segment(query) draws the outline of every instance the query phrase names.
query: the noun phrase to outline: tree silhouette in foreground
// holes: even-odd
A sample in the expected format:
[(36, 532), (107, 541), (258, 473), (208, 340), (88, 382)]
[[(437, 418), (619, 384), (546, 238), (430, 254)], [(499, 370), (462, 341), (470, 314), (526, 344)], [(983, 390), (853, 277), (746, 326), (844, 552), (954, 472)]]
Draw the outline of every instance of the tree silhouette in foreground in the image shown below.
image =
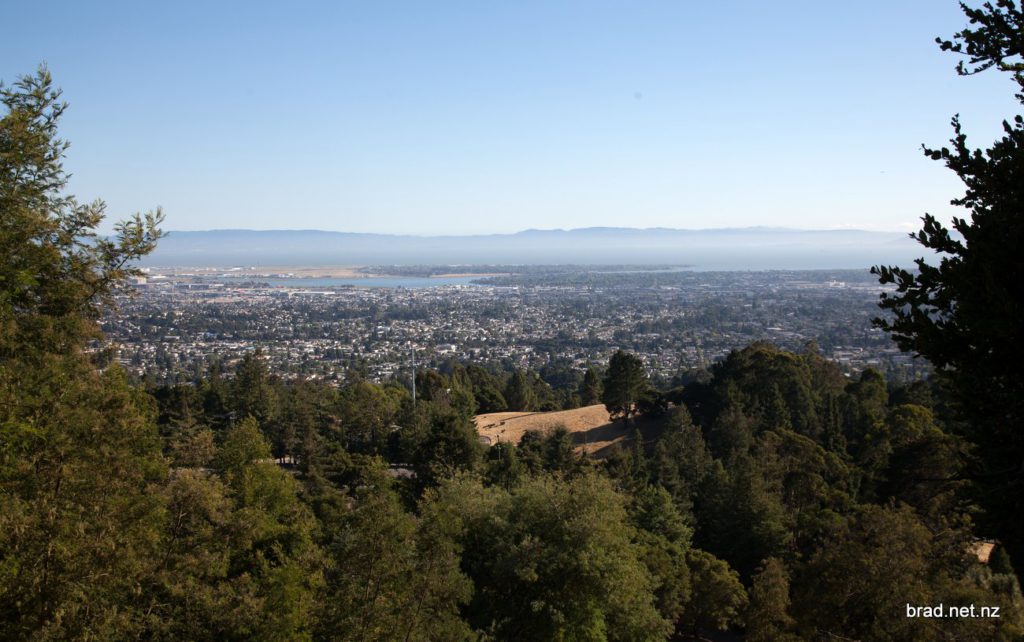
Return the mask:
[[(1019, 252), (1024, 243), (1024, 118), (1019, 115), (1003, 123), (1004, 136), (984, 151), (969, 148), (958, 117), (954, 117), (952, 148), (924, 149), (933, 160), (941, 160), (963, 180), (967, 191), (951, 203), (970, 210), (969, 218), (954, 218), (950, 230), (929, 213), (923, 217), (923, 228), (912, 236), (924, 247), (939, 254), (938, 266), (918, 258), (916, 273), (899, 267), (876, 267), (872, 270), (883, 284), (896, 284), (896, 292), (881, 295), (880, 305), (889, 315), (875, 320), (877, 326), (890, 332), (901, 349), (923, 356), (935, 366), (942, 382), (949, 388), (966, 436), (979, 446), (972, 476), (978, 483), (979, 500), (987, 510), (986, 523), (1002, 540), (1016, 560), (1024, 559), (1024, 521), (1020, 520), (1024, 487), (1024, 337), (1024, 263)], [(961, 5), (972, 26), (956, 33), (951, 41), (936, 39), (942, 49), (968, 57), (956, 67), (959, 75), (971, 75), (992, 68), (1008, 72), (1022, 91), (1015, 96), (1024, 105), (1024, 15), (1012, 0), (999, 0), (976, 9)]]

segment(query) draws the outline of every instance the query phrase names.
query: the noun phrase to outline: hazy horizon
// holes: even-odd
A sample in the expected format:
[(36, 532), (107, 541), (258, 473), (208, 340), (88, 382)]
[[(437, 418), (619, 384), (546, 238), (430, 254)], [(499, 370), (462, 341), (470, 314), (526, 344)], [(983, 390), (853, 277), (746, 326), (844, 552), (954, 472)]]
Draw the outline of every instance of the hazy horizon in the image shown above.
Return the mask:
[(736, 270), (861, 268), (881, 264), (910, 265), (921, 253), (921, 248), (906, 233), (853, 230), (799, 230), (759, 227), (695, 230), (663, 228), (621, 228), (595, 227), (570, 230), (525, 230), (512, 234), (460, 235), (425, 235), (352, 233), (317, 230), (220, 230), (171, 232), (143, 262), (151, 266), (215, 266), (242, 265), (311, 266), (318, 265), (471, 265), (621, 264), (651, 265), (656, 264), (686, 265), (701, 270)]
[(897, 229), (869, 229), (850, 227), (817, 228), (768, 225), (691, 227), (654, 226), (648, 227), (597, 225), (574, 227), (531, 227), (499, 232), (435, 233), (421, 233), (397, 231), (384, 232), (321, 228), (277, 227), (258, 228), (254, 227), (213, 227), (189, 229), (169, 228), (165, 224), (164, 229), (165, 233), (218, 232), (322, 232), (334, 234), (357, 234), (387, 236), (436, 237), (509, 236), (532, 232), (572, 232), (596, 230), (656, 231), (661, 230), (685, 232), (767, 231), (792, 232), (865, 232), (885, 234), (908, 234), (909, 230)]
[(952, 172), (921, 154), (921, 144), (941, 146), (952, 136), (949, 120), (959, 112), (971, 145), (985, 145), (1001, 134), (1000, 123), (1015, 107), (1007, 78), (992, 73), (961, 79), (933, 38), (950, 36), (964, 24), (956, 3), (910, 2), (681, 4), (665, 2), (363, 5), (317, 2), (263, 6), (239, 3), (87, 4), (63, 1), (13, 4), (5, 15), (16, 28), (0, 42), (0, 78), (8, 84), (46, 62), (70, 107), (62, 121), (62, 136), (71, 142), (65, 166), (73, 175), (68, 190), (83, 200), (106, 199), (110, 216), (103, 229), (134, 212), (164, 207), (167, 229), (317, 229), (425, 235), (508, 233), (523, 229), (621, 226), (687, 228), (769, 226), (825, 229), (914, 230), (925, 211), (947, 220), (963, 187)]

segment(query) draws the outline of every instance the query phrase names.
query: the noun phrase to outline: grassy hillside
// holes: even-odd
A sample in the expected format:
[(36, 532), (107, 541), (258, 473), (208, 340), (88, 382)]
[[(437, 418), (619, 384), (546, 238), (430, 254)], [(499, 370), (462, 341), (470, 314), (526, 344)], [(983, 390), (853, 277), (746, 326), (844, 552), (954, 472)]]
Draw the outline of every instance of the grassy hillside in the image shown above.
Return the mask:
[(634, 426), (640, 430), (645, 442), (652, 440), (660, 433), (661, 423), (658, 419), (639, 418), (628, 424), (621, 420), (611, 421), (605, 406), (599, 404), (571, 410), (544, 412), (502, 412), (477, 415), (475, 419), (478, 432), (485, 444), (491, 445), (501, 442), (518, 444), (524, 433), (531, 431), (545, 432), (562, 425), (572, 434), (578, 450), (599, 458), (607, 455), (614, 444), (630, 442)]

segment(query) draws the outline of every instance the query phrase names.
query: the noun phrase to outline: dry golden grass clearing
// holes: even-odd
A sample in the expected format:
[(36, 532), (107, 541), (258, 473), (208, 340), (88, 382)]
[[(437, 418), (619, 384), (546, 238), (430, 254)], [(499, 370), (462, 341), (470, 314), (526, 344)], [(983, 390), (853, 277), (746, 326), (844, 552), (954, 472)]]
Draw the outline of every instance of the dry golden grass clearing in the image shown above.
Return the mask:
[(548, 412), (502, 412), (477, 415), (475, 419), (478, 433), (485, 444), (492, 445), (501, 442), (517, 443), (527, 431), (549, 431), (560, 425), (565, 427), (572, 434), (577, 450), (600, 457), (608, 453), (609, 449), (615, 444), (629, 440), (635, 426), (640, 429), (645, 442), (652, 438), (654, 432), (660, 428), (660, 422), (640, 418), (630, 425), (620, 420), (612, 422), (604, 405), (593, 405), (577, 409)]

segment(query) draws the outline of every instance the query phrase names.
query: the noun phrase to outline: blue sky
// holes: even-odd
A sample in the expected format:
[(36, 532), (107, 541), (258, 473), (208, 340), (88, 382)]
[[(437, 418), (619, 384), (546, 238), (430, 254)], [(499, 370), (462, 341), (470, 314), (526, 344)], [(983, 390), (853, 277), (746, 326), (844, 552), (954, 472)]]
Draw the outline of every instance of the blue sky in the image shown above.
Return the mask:
[(169, 229), (319, 229), (423, 234), (507, 232), (530, 228), (613, 226), (701, 228), (761, 225), (807, 228), (912, 229), (926, 210), (948, 219), (949, 200), (961, 192), (956, 175), (920, 154), (921, 143), (940, 145), (950, 137), (949, 119), (958, 111), (975, 146), (985, 146), (1000, 133), (1000, 120), (1017, 112), (1010, 80), (993, 73), (963, 79), (954, 74), (955, 56), (938, 50), (933, 37), (951, 35), (966, 23), (955, 2), (944, 0), (833, 2), (634, 2), (367, 2), (281, 3), (11, 3), (4, 11), (7, 28), (0, 42), (0, 77), (8, 82), (45, 61), (71, 104), (61, 131), (72, 144), (65, 166), (74, 174), (70, 189), (82, 200), (105, 199), (111, 219), (163, 205)]

